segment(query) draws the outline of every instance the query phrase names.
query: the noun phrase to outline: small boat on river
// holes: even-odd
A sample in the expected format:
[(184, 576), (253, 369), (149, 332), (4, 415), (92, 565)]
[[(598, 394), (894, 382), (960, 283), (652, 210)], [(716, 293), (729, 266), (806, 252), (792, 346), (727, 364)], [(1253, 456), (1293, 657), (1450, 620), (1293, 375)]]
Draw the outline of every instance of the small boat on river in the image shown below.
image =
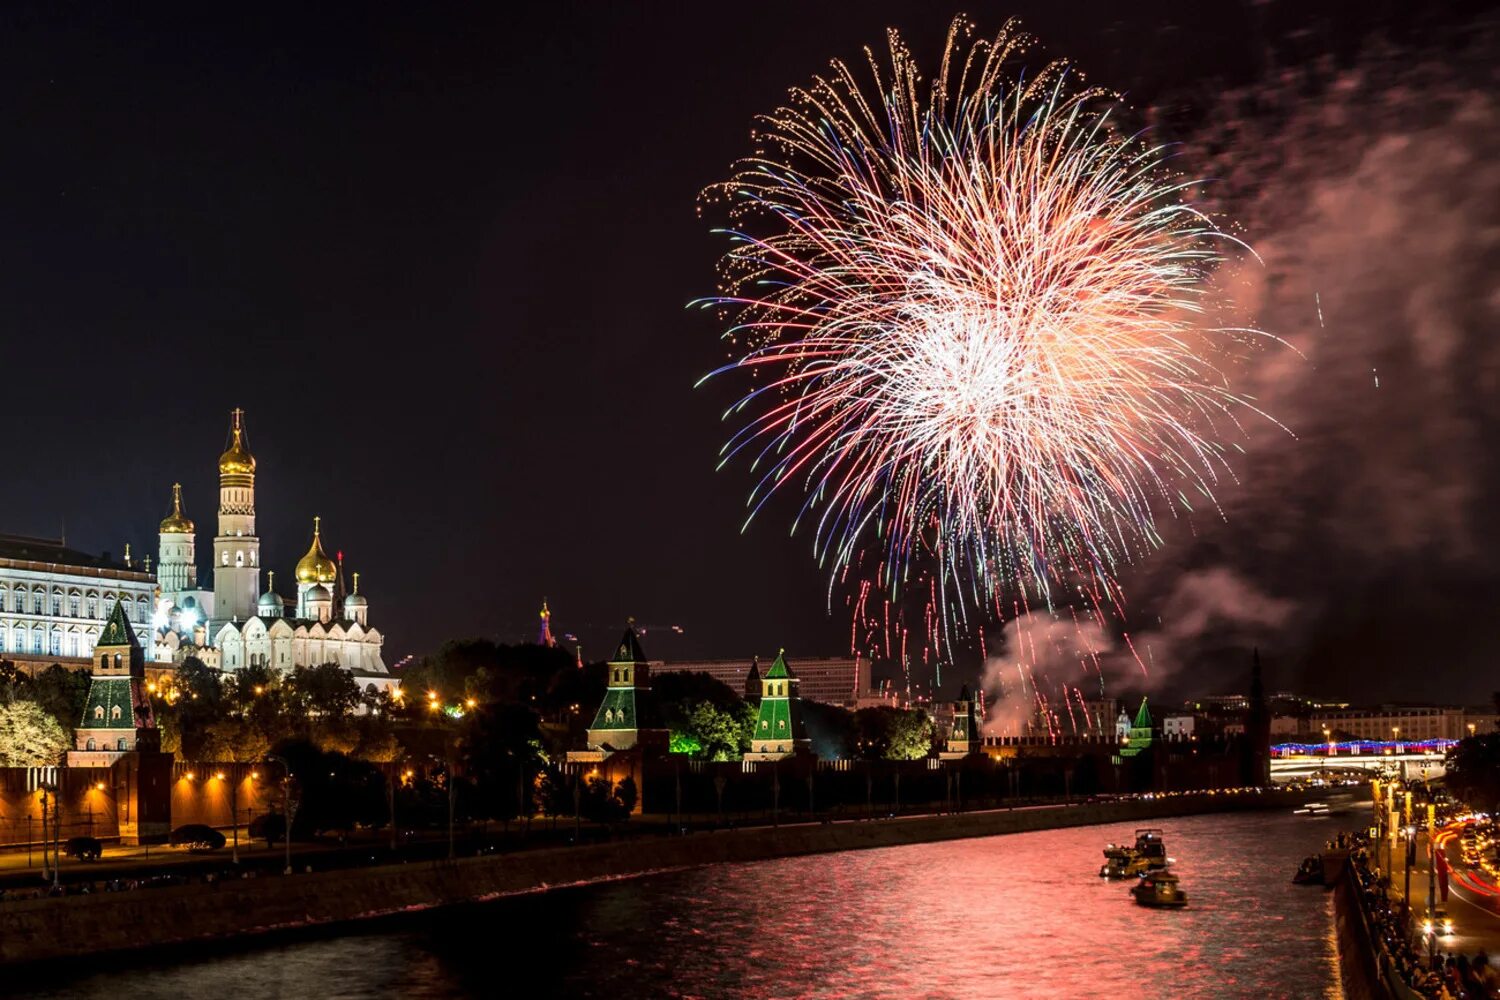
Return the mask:
[(1181, 908), (1187, 905), (1187, 895), (1180, 887), (1178, 876), (1169, 871), (1158, 871), (1144, 876), (1129, 890), (1138, 905), (1154, 908)]
[(1171, 863), (1166, 853), (1160, 828), (1143, 828), (1135, 831), (1136, 837), (1134, 846), (1108, 844), (1104, 850), (1105, 864), (1101, 867), (1100, 876), (1107, 878), (1121, 878), (1134, 877), (1150, 871), (1164, 869)]
[(1323, 862), (1320, 855), (1305, 858), (1292, 878), (1293, 884), (1306, 885), (1324, 885), (1325, 877)]

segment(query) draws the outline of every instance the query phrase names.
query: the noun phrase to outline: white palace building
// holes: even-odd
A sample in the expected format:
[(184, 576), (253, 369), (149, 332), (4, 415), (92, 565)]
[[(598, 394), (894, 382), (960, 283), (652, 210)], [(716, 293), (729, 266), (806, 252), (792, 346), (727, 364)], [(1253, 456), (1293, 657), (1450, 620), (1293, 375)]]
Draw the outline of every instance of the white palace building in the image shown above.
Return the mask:
[(342, 563), (329, 558), (322, 544), (320, 519), (313, 518), (311, 546), (295, 567), (296, 597), (283, 599), (274, 589), (274, 574), (267, 572), (267, 590), (261, 591), (260, 540), (255, 531), (255, 459), (248, 449), (242, 411), (232, 413), (229, 446), (219, 458), (220, 500), (212, 558), (213, 588), (200, 587), (196, 559), (196, 525), (186, 516), (180, 484), (173, 486), (171, 513), (160, 523), (155, 575), (148, 557), (136, 566), (127, 548), (123, 562), (70, 550), (60, 541), (0, 535), (0, 656), (33, 667), (54, 662), (86, 664), (118, 596), (150, 659), (165, 667), (192, 655), (227, 673), (257, 664), (277, 669), (335, 663), (353, 673), (363, 689), (389, 689), (396, 684), (382, 660), (383, 635), (369, 623), (367, 597), (359, 591), (359, 574), (352, 574), (352, 588), (346, 589)]

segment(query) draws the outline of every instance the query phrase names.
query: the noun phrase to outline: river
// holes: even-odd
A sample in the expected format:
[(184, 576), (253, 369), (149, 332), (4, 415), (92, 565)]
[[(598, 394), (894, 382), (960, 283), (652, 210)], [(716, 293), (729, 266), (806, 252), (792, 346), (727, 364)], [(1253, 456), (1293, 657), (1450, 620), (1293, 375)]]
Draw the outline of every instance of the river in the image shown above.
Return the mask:
[(83, 962), (71, 978), (28, 985), (28, 996), (61, 998), (290, 998), (568, 996), (612, 998), (683, 997), (995, 998), (1010, 997), (1341, 997), (1330, 897), (1321, 890), (1290, 885), (1298, 861), (1333, 834), (1334, 822), (1270, 812), (1201, 816), (1159, 822), (1191, 903), (1185, 911), (1152, 911), (1133, 905), (1123, 884), (1098, 878), (1102, 845), (1132, 837), (1130, 825), (1097, 826), (714, 867), (562, 890), (412, 918), (404, 925), (170, 963), (130, 964), (125, 970)]

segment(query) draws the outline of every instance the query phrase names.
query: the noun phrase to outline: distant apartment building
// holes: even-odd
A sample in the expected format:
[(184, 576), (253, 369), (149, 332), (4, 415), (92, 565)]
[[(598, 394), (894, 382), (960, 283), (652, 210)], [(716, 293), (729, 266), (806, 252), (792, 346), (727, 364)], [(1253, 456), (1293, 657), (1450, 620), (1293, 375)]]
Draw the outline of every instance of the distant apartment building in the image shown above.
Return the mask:
[[(871, 691), (871, 661), (860, 657), (818, 658), (787, 658), (786, 662), (798, 679), (800, 699), (853, 708), (870, 702), (873, 697), (879, 703), (879, 694)], [(743, 695), (746, 688), (746, 681), (755, 657), (745, 658), (665, 662), (652, 661), (652, 673), (683, 672), (698, 672), (705, 673)], [(775, 655), (762, 662), (760, 670), (768, 669)]]
[(1162, 720), (1162, 733), (1163, 737), (1180, 739), (1195, 737), (1197, 717), (1191, 714), (1176, 714), (1164, 716)]
[(1494, 712), (1475, 711), (1453, 706), (1406, 706), (1385, 705), (1377, 707), (1330, 710), (1315, 710), (1299, 721), (1304, 725), (1297, 735), (1321, 740), (1326, 730), (1330, 737), (1342, 737), (1370, 740), (1421, 741), (1433, 739), (1458, 740), (1477, 732), (1492, 731)]

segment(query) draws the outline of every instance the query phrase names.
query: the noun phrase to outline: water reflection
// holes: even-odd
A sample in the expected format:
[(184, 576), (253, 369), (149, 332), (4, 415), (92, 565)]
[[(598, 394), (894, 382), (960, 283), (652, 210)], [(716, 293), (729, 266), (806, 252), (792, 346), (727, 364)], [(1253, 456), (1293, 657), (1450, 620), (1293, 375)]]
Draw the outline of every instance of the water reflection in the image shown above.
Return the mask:
[[(1131, 903), (1124, 885), (1097, 878), (1102, 843), (1130, 837), (1130, 826), (1095, 827), (712, 868), (512, 900), (426, 917), (413, 928), (306, 942), (132, 973), (129, 994), (139, 997), (480, 997), (531, 989), (547, 996), (646, 997), (1340, 997), (1329, 896), (1288, 882), (1297, 862), (1330, 835), (1330, 823), (1270, 813), (1166, 820), (1161, 825), (1192, 905), (1185, 911), (1146, 910)], [(79, 978), (37, 996), (117, 998), (120, 978), (102, 975)]]

